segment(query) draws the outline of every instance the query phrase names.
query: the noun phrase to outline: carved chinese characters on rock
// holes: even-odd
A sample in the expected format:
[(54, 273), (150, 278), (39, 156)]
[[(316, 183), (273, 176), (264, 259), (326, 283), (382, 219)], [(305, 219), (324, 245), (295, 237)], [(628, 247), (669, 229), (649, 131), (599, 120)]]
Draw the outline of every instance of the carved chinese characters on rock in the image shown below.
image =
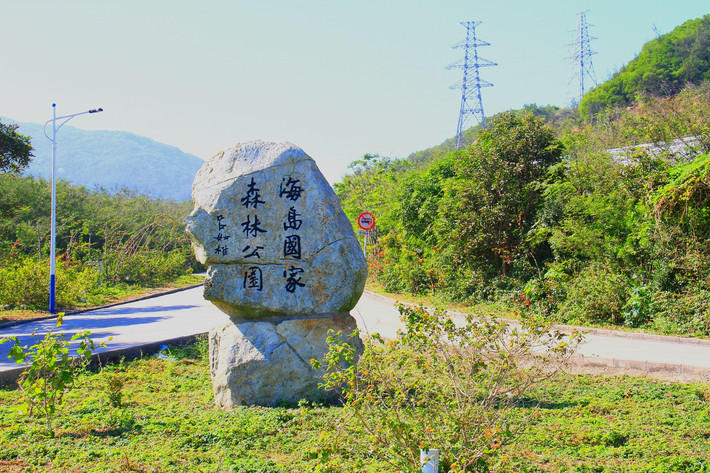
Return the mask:
[(219, 215), (216, 217), (217, 225), (217, 233), (214, 238), (217, 242), (217, 246), (214, 250), (214, 254), (225, 256), (228, 254), (229, 248), (227, 245), (230, 235), (226, 234), (227, 228), (227, 224), (223, 222), (225, 218), (223, 215)]
[[(261, 225), (261, 221), (259, 218), (259, 206), (266, 203), (262, 198), (261, 191), (253, 176), (246, 187), (245, 194), (241, 199), (241, 204), (247, 211), (245, 221), (241, 222), (241, 226), (247, 242), (241, 251), (244, 258), (248, 259), (252, 258), (258, 261), (261, 257), (260, 251), (266, 249), (259, 241), (260, 234), (268, 232)], [(264, 286), (263, 279), (263, 272), (259, 266), (251, 266), (244, 271), (243, 288), (258, 291), (262, 291)]]
[[(299, 201), (303, 192), (303, 188), (300, 184), (300, 179), (295, 179), (291, 175), (283, 178), (279, 188), (279, 197), (295, 203), (289, 209), (284, 219), (283, 225), (284, 231), (289, 232), (284, 236), (283, 249), (283, 257), (286, 258), (300, 261), (302, 256), (302, 246), (301, 236), (299, 230), (303, 222)], [(285, 291), (293, 293), (300, 287), (306, 286), (302, 282), (304, 270), (300, 267), (292, 265), (283, 271), (283, 276), (285, 279)]]
[[(304, 222), (303, 198), (305, 190), (301, 179), (290, 175), (283, 177), (273, 195), (261, 190), (270, 188), (252, 176), (244, 187), (240, 202), (243, 212), (240, 217), (241, 241), (240, 247), (242, 259), (254, 263), (243, 268), (242, 288), (247, 291), (263, 291), (266, 284), (279, 284), (286, 292), (294, 294), (299, 288), (305, 287), (306, 271), (300, 264), (303, 256), (304, 244), (300, 230)], [(280, 252), (277, 259), (286, 262), (281, 273), (281, 281), (265, 281), (264, 276), (268, 273), (260, 266), (262, 255), (272, 254)], [(223, 215), (217, 216), (216, 254), (227, 255), (229, 248), (226, 243), (231, 236)], [(269, 211), (268, 204), (271, 199), (282, 199), (287, 202), (287, 212), (282, 217), (280, 222), (272, 222), (271, 218), (278, 218)], [(278, 248), (269, 248), (264, 237), (275, 225), (283, 228), (283, 238)]]

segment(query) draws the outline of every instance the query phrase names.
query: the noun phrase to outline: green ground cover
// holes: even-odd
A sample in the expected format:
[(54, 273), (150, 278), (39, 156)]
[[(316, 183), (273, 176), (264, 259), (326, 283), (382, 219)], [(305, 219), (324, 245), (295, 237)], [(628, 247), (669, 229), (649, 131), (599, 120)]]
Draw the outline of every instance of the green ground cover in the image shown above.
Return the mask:
[[(53, 433), (48, 433), (42, 418), (28, 417), (17, 412), (22, 398), (16, 389), (0, 388), (0, 471), (183, 472), (386, 472), (392, 469), (376, 460), (373, 452), (356, 449), (339, 431), (343, 410), (336, 406), (302, 405), (272, 408), (246, 407), (227, 412), (214, 407), (207, 358), (207, 345), (205, 339), (184, 348), (170, 347), (169, 354), (177, 359), (171, 362), (152, 357), (124, 363), (80, 376), (75, 388), (68, 393), (53, 424)], [(685, 384), (624, 376), (563, 375), (545, 388), (532, 393), (528, 402), (512, 410), (517, 415), (527, 415), (537, 401), (542, 401), (534, 422), (516, 444), (502, 448), (497, 460), (503, 460), (498, 472), (710, 472), (710, 386), (701, 383)]]

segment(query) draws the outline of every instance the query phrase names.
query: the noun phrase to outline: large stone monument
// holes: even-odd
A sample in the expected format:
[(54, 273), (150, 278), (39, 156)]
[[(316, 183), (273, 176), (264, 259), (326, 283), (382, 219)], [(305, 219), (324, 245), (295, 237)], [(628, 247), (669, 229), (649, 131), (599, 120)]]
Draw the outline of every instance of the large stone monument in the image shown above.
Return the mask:
[[(216, 155), (202, 166), (195, 177), (192, 192), (195, 208), (185, 223), (197, 260), (208, 266), (203, 296), (230, 316), (231, 321), (210, 331), (210, 365), (216, 403), (224, 407), (246, 404), (265, 405), (324, 397), (318, 388), (319, 374), (311, 368), (310, 359), (320, 359), (327, 350), (326, 338), (330, 329), (348, 336), (357, 328), (349, 313), (363, 292), (366, 276), (366, 262), (350, 224), (341, 209), (337, 197), (310, 157), (293, 144), (254, 141), (239, 144)], [(360, 347), (359, 337), (350, 341)]]

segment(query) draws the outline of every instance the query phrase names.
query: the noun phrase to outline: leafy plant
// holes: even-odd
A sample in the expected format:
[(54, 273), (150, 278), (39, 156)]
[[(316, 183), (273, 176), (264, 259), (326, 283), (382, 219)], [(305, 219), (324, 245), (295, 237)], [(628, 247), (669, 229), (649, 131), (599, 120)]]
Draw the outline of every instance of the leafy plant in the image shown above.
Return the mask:
[(608, 323), (619, 324), (624, 323), (624, 308), (627, 302), (629, 282), (627, 277), (607, 263), (594, 263), (581, 271), (575, 279), (571, 282), (565, 303), (560, 307), (559, 312), (564, 321), (577, 323), (608, 324)]
[(330, 349), (321, 362), (314, 362), (315, 369), (324, 368), (324, 389), (341, 391), (344, 402), (343, 432), (362, 449), (370, 449), (393, 467), (411, 471), (418, 468), (420, 448), (439, 448), (442, 453), (442, 465), (450, 472), (484, 471), (497, 460), (501, 448), (515, 441), (535, 415), (535, 408), (526, 416), (511, 416), (511, 408), (528, 403), (535, 405), (538, 401), (526, 398), (529, 391), (550, 379), (575, 348), (580, 335), (567, 336), (551, 330), (548, 318), (524, 318), (519, 326), (509, 326), (494, 319), (468, 316), (464, 324), (457, 324), (444, 312), (398, 305), (407, 329), (394, 340), (385, 341), (375, 334), (365, 346), (364, 353), (358, 358), (353, 347), (337, 336), (329, 338)]
[(123, 406), (123, 390), (125, 383), (122, 374), (116, 371), (108, 371), (104, 370), (103, 387), (109, 404), (113, 407), (119, 408)]
[(648, 287), (644, 284), (633, 286), (629, 292), (629, 297), (624, 307), (624, 311), (623, 313), (625, 326), (638, 327), (649, 320), (651, 302), (648, 293)]
[(4, 173), (9, 172), (18, 173), (28, 166), (30, 161), (33, 156), (32, 152), (33, 148), (30, 142), (30, 138), (17, 133), (18, 125), (8, 125), (0, 122), (0, 173)]
[[(17, 364), (25, 363), (27, 367), (18, 380), (18, 386), (24, 395), (25, 401), (22, 410), (31, 416), (35, 410), (45, 418), (47, 430), (51, 430), (51, 421), (56, 411), (57, 406), (61, 404), (65, 392), (71, 388), (78, 372), (89, 362), (96, 345), (90, 337), (90, 331), (82, 331), (75, 334), (68, 341), (65, 334), (58, 334), (53, 331), (60, 328), (63, 322), (63, 314), (60, 314), (54, 329), (48, 331), (42, 339), (29, 346), (22, 346), (17, 337), (11, 337), (0, 340), (0, 344), (10, 341), (14, 344), (10, 349), (8, 357), (13, 358)], [(76, 349), (77, 357), (73, 358), (70, 354), (70, 343), (79, 339), (79, 343)], [(36, 329), (31, 336), (36, 335)], [(98, 345), (104, 347), (104, 342)]]

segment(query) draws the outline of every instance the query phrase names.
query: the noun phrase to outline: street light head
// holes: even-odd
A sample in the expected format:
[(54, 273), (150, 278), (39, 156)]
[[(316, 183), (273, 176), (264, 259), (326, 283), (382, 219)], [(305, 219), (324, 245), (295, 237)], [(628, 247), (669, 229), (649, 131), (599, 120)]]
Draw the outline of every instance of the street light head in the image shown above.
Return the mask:
[(97, 108), (99, 109), (95, 109), (89, 110), (89, 113), (95, 113), (102, 112), (103, 110), (103, 108)]

